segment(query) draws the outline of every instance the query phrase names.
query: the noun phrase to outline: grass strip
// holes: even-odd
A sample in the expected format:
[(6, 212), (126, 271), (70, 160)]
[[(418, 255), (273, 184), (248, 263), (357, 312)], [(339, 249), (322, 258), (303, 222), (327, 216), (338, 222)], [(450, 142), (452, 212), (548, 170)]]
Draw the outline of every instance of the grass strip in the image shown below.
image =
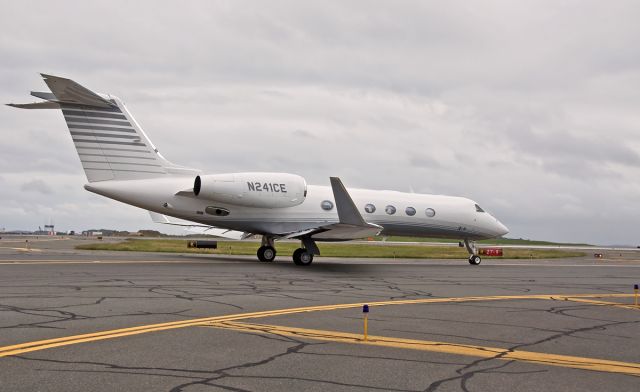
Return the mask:
[[(333, 257), (390, 258), (443, 259), (466, 259), (468, 255), (465, 248), (421, 245), (413, 245), (365, 244), (344, 242), (346, 243), (318, 243), (322, 256)], [(146, 239), (127, 239), (117, 243), (97, 243), (78, 245), (77, 249), (86, 250), (128, 251), (145, 252), (188, 253), (234, 255), (255, 255), (260, 244), (254, 241), (218, 241), (218, 249), (214, 250), (187, 248), (187, 240), (163, 239), (154, 240)], [(577, 251), (554, 249), (543, 249), (505, 248), (503, 259), (535, 259), (581, 257), (586, 253)], [(290, 255), (299, 245), (294, 242), (283, 242), (275, 244), (279, 255)], [(487, 255), (482, 258), (492, 258)]]

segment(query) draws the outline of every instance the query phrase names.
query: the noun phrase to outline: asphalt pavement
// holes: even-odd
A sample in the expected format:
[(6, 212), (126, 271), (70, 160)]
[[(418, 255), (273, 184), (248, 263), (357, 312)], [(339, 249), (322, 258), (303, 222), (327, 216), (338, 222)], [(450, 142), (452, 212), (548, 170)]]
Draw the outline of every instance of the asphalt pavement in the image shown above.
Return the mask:
[[(317, 258), (310, 267), (296, 267), (288, 257), (278, 257), (274, 263), (260, 263), (252, 257), (148, 253), (76, 251), (73, 246), (80, 241), (46, 238), (31, 239), (27, 250), (23, 239), (1, 239), (0, 247), (0, 391), (93, 391), (134, 390), (201, 391), (205, 390), (264, 391), (278, 390), (503, 391), (561, 390), (565, 391), (640, 390), (640, 310), (634, 306), (633, 285), (640, 283), (640, 259), (634, 251), (572, 259), (536, 260), (484, 260), (481, 266), (471, 266), (464, 260), (410, 260)], [(364, 336), (363, 304), (369, 304), (367, 340)]]

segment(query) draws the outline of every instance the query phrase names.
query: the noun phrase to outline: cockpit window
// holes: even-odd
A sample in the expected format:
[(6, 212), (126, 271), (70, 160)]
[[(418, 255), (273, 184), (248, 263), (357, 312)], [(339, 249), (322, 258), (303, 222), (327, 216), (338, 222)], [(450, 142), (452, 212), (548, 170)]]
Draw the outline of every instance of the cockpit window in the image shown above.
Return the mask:
[(477, 204), (475, 204), (476, 211), (479, 212), (486, 212)]

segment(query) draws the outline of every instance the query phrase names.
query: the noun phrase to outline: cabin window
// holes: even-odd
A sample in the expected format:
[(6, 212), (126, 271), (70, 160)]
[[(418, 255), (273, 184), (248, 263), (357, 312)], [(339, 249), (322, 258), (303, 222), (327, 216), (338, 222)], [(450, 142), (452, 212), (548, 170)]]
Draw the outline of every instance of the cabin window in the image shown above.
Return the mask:
[(364, 208), (367, 213), (373, 213), (377, 210), (376, 209), (375, 205), (371, 204), (366, 204)]
[(333, 202), (332, 202), (328, 200), (324, 200), (321, 204), (321, 208), (324, 210), (328, 211), (332, 210), (334, 206)]
[(416, 213), (416, 209), (412, 207), (408, 207), (405, 209), (405, 213), (409, 216), (414, 216)]
[(475, 208), (477, 212), (486, 212), (477, 204), (475, 204)]
[(395, 207), (391, 205), (387, 205), (385, 208), (385, 212), (390, 215), (392, 215), (396, 213), (396, 209)]
[(434, 209), (430, 208), (427, 208), (425, 211), (426, 216), (429, 217), (434, 217), (436, 213)]

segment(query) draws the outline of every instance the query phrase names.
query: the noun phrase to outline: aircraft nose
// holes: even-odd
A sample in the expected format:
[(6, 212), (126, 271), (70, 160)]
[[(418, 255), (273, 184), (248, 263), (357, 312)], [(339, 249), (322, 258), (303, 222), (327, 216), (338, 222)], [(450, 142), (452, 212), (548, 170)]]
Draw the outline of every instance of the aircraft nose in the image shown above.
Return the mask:
[(509, 233), (509, 229), (503, 224), (498, 220), (496, 218), (496, 232), (497, 236), (501, 236), (505, 235)]

